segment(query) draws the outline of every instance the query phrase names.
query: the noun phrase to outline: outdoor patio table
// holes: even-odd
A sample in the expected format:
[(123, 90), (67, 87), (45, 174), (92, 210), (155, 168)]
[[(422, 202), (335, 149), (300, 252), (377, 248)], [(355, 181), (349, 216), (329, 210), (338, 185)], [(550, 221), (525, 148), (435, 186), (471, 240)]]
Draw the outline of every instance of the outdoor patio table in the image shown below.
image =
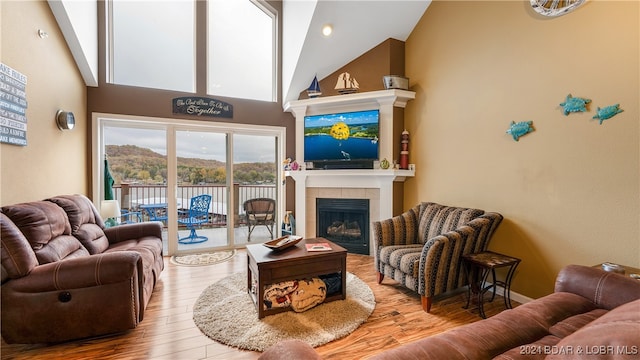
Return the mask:
[(141, 204), (139, 207), (145, 211), (148, 216), (150, 221), (160, 221), (165, 222), (168, 220), (167, 211), (168, 203), (155, 203), (153, 204)]

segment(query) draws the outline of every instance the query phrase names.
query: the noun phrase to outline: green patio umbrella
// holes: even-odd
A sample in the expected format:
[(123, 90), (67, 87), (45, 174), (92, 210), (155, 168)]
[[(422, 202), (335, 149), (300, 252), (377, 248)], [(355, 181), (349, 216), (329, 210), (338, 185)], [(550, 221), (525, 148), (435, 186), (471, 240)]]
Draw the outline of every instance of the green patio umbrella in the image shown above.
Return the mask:
[(107, 158), (105, 155), (104, 164), (104, 200), (114, 200), (113, 187), (115, 181), (114, 180), (110, 172)]

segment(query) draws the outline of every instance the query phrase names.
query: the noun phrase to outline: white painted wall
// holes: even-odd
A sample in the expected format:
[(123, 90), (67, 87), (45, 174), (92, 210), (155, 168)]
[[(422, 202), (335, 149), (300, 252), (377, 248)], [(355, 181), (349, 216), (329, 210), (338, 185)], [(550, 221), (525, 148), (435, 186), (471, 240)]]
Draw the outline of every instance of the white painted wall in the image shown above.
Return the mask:
[(81, 74), (87, 86), (98, 86), (98, 31), (97, 2), (92, 0), (49, 0), (48, 4), (61, 30)]

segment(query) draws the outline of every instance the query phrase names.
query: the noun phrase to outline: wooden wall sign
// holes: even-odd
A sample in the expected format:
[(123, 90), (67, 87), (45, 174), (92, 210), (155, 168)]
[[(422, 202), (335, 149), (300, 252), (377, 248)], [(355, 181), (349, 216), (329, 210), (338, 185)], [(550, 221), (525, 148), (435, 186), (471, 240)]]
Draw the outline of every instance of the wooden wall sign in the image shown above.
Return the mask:
[(183, 114), (199, 116), (233, 118), (233, 105), (219, 100), (202, 97), (181, 97), (177, 98), (174, 98), (172, 102), (174, 114)]
[(0, 143), (5, 143), (14, 145), (27, 146), (27, 141), (26, 136), (27, 128), (26, 107), (27, 109), (26, 90), (27, 76), (0, 62)]

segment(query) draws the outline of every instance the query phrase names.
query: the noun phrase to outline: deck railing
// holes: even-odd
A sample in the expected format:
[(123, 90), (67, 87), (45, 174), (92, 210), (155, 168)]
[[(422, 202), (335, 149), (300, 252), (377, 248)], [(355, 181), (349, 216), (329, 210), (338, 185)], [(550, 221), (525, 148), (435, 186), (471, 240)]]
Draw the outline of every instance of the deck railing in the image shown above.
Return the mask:
[[(204, 194), (208, 194), (212, 196), (211, 212), (211, 225), (226, 226), (227, 204), (227, 193), (225, 185), (178, 185), (177, 192), (178, 207), (184, 209), (188, 209), (190, 199), (194, 196)], [(119, 201), (121, 208), (131, 211), (140, 211), (140, 205), (166, 203), (167, 201), (166, 195), (167, 189), (166, 185), (154, 185), (122, 184), (113, 186), (115, 200)], [(258, 185), (248, 185), (234, 184), (232, 194), (237, 205), (236, 209), (234, 209), (234, 218), (236, 224), (243, 222), (243, 205), (246, 200), (257, 198), (267, 198), (276, 199), (276, 188), (275, 184)]]

